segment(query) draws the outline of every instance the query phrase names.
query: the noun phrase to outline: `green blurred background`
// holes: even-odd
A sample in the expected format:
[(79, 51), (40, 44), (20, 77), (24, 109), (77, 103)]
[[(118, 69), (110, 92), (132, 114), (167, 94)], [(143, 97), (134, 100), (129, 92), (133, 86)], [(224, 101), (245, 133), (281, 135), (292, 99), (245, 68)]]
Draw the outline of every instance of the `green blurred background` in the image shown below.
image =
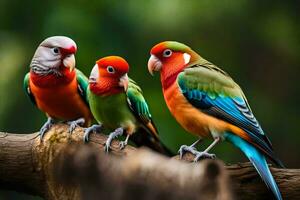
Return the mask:
[[(182, 129), (171, 116), (163, 100), (159, 76), (151, 77), (148, 73), (146, 67), (150, 49), (154, 44), (166, 40), (174, 40), (182, 42), (190, 46), (205, 58), (221, 67), (230, 74), (242, 87), (257, 118), (273, 143), (276, 152), (286, 166), (292, 168), (299, 168), (300, 164), (299, 147), (300, 142), (299, 117), (300, 105), (299, 63), (300, 37), (300, 5), (293, 1), (226, 0), (222, 1), (212, 0), (191, 0), (187, 1), (171, 0), (156, 0), (142, 1), (138, 0), (118, 1), (88, 1), (80, 0), (76, 1), (56, 0), (47, 1), (33, 0), (24, 1), (12, 0), (0, 0), (0, 131), (19, 133), (30, 133), (38, 130), (45, 121), (45, 116), (32, 105), (22, 89), (24, 75), (29, 69), (29, 64), (36, 48), (42, 40), (49, 36), (58, 35), (68, 36), (75, 40), (78, 46), (77, 59), (77, 67), (88, 76), (96, 60), (101, 57), (114, 54), (122, 56), (127, 59), (131, 66), (130, 71), (130, 76), (137, 81), (143, 89), (161, 136), (163, 142), (175, 150), (182, 144), (190, 144), (194, 139), (186, 133)], [(242, 154), (228, 143), (224, 143), (213, 149), (218, 157), (229, 163), (246, 160)], [(6, 191), (0, 191), (0, 199), (38, 199), (38, 198)], [(202, 148), (206, 147), (207, 141)]]

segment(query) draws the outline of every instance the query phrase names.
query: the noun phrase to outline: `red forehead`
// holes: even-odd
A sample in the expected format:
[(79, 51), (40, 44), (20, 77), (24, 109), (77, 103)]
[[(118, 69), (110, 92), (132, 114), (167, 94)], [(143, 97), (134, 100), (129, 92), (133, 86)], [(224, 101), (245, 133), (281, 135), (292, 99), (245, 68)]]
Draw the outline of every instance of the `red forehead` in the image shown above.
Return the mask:
[(153, 47), (150, 52), (151, 54), (155, 55), (160, 53), (167, 48), (166, 42), (162, 42), (158, 44)]
[(113, 66), (113, 67), (122, 71), (128, 71), (129, 69), (129, 65), (126, 60), (118, 56), (109, 56), (100, 59), (96, 62), (100, 68), (106, 68), (108, 66)]

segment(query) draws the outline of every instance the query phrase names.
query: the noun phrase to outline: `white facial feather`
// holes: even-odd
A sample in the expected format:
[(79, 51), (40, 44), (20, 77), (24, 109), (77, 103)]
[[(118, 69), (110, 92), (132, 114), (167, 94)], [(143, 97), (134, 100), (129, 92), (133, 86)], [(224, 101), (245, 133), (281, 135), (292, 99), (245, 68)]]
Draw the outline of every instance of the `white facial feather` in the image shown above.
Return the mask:
[(98, 66), (99, 65), (95, 64), (92, 70), (90, 75), (89, 80), (90, 83), (94, 83), (98, 81), (97, 80), (99, 76)]
[(190, 61), (191, 56), (187, 53), (185, 53), (183, 54), (184, 60), (184, 64), (188, 64)]
[(76, 43), (71, 39), (67, 37), (63, 36), (54, 36), (46, 39), (40, 44), (35, 53), (32, 59), (30, 66), (36, 73), (41, 74), (47, 74), (51, 72), (51, 70), (56, 69), (62, 64), (62, 55), (59, 51), (57, 54), (54, 50), (54, 48), (60, 48), (67, 49), (73, 46), (76, 48)]

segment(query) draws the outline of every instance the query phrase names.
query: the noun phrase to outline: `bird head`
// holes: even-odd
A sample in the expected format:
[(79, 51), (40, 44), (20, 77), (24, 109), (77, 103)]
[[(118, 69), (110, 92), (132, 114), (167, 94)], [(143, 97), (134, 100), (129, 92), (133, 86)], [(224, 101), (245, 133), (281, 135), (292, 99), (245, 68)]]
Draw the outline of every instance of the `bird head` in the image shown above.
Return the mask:
[(30, 66), (31, 68), (36, 74), (45, 75), (52, 73), (59, 75), (61, 70), (63, 70), (68, 67), (70, 71), (73, 71), (75, 67), (75, 58), (74, 54), (76, 53), (77, 49), (76, 43), (71, 39), (67, 37), (63, 36), (54, 36), (46, 39), (40, 44), (35, 53), (32, 59)]
[(123, 87), (126, 92), (128, 85), (128, 78), (127, 74), (129, 70), (129, 65), (126, 60), (118, 56), (108, 56), (98, 60), (93, 68), (90, 76), (89, 79), (90, 84), (97, 83), (103, 84), (102, 87), (106, 84), (109, 87)]
[(151, 73), (152, 76), (155, 71), (160, 71), (163, 76), (168, 76), (173, 74), (184, 69), (185, 67), (194, 61), (200, 56), (191, 49), (191, 48), (184, 44), (178, 42), (172, 41), (166, 41), (158, 44), (153, 47), (150, 52), (151, 56), (148, 62), (148, 68), (150, 75)]

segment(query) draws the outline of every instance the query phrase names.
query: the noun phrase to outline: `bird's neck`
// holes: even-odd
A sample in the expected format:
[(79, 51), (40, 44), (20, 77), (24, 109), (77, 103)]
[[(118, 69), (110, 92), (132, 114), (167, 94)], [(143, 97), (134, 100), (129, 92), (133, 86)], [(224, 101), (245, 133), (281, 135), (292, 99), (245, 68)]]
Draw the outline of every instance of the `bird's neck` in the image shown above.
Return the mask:
[(52, 73), (44, 75), (39, 74), (35, 73), (32, 69), (30, 72), (30, 78), (34, 85), (35, 85), (42, 88), (53, 87), (66, 85), (71, 83), (74, 78), (76, 78), (76, 74), (75, 70), (71, 71), (67, 68), (66, 67), (62, 67), (56, 72), (58, 73)]
[(89, 87), (91, 91), (92, 92), (97, 95), (102, 96), (108, 96), (121, 93), (124, 92), (124, 88), (119, 86), (119, 81), (117, 80), (102, 77), (99, 81), (94, 83), (90, 83)]
[(163, 65), (161, 72), (161, 81), (163, 89), (164, 90), (168, 89), (169, 87), (173, 85), (173, 84), (177, 79), (178, 74), (182, 72), (185, 68), (193, 65), (198, 63), (206, 63), (208, 62), (199, 55), (193, 51), (191, 49), (188, 53), (191, 57), (189, 62), (187, 63), (186, 64), (183, 55), (184, 54), (178, 54), (175, 58), (168, 62)]
[(185, 66), (184, 60), (181, 54), (180, 56), (176, 56), (175, 58), (168, 62), (164, 63), (161, 72), (161, 80), (162, 86), (164, 90), (168, 88), (176, 81), (178, 74), (184, 70)]
[(175, 72), (169, 75), (165, 75), (161, 74), (161, 81), (163, 89), (163, 90), (167, 90), (176, 80), (178, 75), (182, 70)]

